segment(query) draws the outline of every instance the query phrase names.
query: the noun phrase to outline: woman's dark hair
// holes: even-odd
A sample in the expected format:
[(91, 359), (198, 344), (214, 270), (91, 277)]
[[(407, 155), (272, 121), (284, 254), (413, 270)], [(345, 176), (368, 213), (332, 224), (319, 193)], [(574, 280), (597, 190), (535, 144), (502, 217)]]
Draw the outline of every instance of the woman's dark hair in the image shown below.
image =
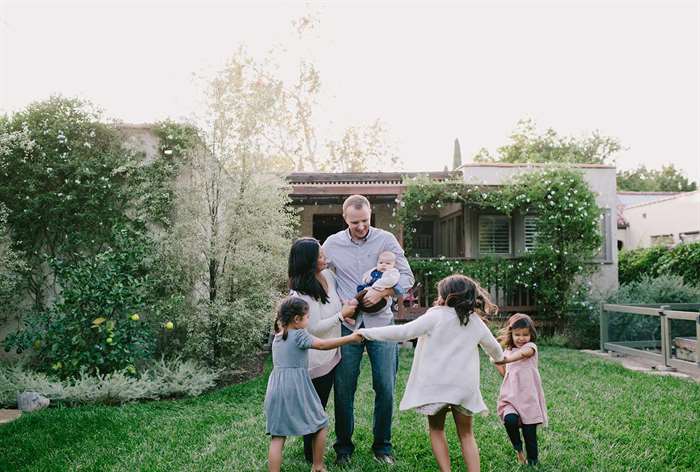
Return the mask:
[(522, 313), (516, 313), (509, 318), (504, 327), (500, 330), (498, 339), (502, 346), (506, 348), (512, 349), (515, 345), (512, 335), (512, 330), (525, 328), (529, 329), (531, 341), (536, 341), (537, 336), (537, 332), (534, 325), (534, 321), (527, 315)]
[(275, 331), (277, 332), (282, 331), (282, 339), (287, 340), (287, 326), (294, 321), (295, 317), (299, 316), (303, 317), (308, 311), (309, 307), (308, 303), (299, 297), (289, 296), (284, 299), (279, 303), (275, 323)]
[(320, 247), (319, 241), (311, 237), (303, 237), (294, 241), (290, 250), (288, 264), (288, 288), (300, 294), (308, 295), (312, 298), (319, 301), (324, 304), (329, 302), (329, 297), (322, 285), (316, 277)]
[(474, 312), (482, 318), (497, 313), (498, 309), (490, 300), (487, 292), (482, 288), (473, 280), (463, 275), (457, 274), (442, 279), (438, 284), (438, 293), (444, 305), (454, 308), (462, 325), (467, 325), (470, 314)]

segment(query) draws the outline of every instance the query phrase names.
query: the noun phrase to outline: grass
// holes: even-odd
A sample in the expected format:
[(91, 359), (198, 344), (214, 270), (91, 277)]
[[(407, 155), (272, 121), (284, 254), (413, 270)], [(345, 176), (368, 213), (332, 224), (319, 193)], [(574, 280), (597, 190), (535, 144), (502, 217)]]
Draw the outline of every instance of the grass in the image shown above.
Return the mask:
[[(70, 470), (93, 471), (266, 471), (267, 438), (262, 407), (269, 364), (264, 375), (256, 379), (193, 399), (141, 403), (116, 407), (90, 406), (75, 408), (54, 408), (22, 416), (19, 420), (0, 427), (0, 471), (55, 471)], [(550, 415), (550, 427), (539, 431), (541, 471), (695, 471), (700, 461), (700, 384), (687, 380), (629, 372), (618, 365), (589, 357), (576, 351), (557, 348), (542, 348), (540, 364)], [(493, 414), (475, 419), (475, 429), (483, 471), (504, 471), (519, 470), (505, 432), (493, 411), (500, 379), (494, 368), (482, 358), (482, 393)], [(393, 443), (399, 461), (392, 471), (421, 471), (436, 470), (427, 434), (426, 419), (412, 412), (401, 412), (394, 415)], [(356, 404), (356, 428), (354, 439), (357, 448), (349, 471), (386, 471), (387, 467), (374, 462), (370, 453), (373, 398), (369, 365), (365, 357)], [(307, 471), (300, 438), (292, 438), (286, 445), (283, 471)], [(396, 403), (400, 400), (411, 364), (411, 351), (402, 349)], [(454, 424), (449, 424), (448, 435), (454, 470), (465, 470), (454, 435)], [(330, 470), (334, 470), (333, 434), (329, 434), (327, 461)], [(328, 413), (332, 419), (332, 400)]]

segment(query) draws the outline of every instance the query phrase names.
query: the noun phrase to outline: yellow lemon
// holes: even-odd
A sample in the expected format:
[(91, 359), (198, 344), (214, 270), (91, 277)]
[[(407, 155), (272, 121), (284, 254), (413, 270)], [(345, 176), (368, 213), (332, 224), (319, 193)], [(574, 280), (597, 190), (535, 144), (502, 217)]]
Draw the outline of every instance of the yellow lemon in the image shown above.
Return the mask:
[(130, 319), (134, 321), (138, 321), (140, 318), (141, 317), (137, 314), (132, 314), (130, 318)]
[(175, 327), (174, 326), (173, 322), (169, 321), (164, 324), (165, 329), (170, 330), (171, 330)]
[(113, 343), (113, 339), (110, 337), (109, 336), (106, 340), (107, 344), (111, 344)]

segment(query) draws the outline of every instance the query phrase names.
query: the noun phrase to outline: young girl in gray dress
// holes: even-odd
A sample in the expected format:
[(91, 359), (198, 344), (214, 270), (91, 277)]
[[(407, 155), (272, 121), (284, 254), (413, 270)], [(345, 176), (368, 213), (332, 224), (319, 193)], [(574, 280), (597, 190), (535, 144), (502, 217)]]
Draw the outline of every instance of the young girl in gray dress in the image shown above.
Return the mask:
[(362, 341), (362, 337), (356, 333), (344, 337), (329, 339), (319, 339), (312, 336), (305, 329), (309, 321), (308, 303), (300, 298), (291, 296), (284, 299), (279, 305), (276, 321), (276, 334), (272, 345), (273, 367), (268, 382), (265, 400), (265, 412), (267, 420), (267, 433), (272, 436), (268, 455), (269, 471), (280, 471), (284, 443), (287, 436), (299, 436), (313, 434), (313, 462), (312, 471), (326, 471), (323, 460), (328, 420), (308, 373), (308, 349), (330, 350), (349, 343)]

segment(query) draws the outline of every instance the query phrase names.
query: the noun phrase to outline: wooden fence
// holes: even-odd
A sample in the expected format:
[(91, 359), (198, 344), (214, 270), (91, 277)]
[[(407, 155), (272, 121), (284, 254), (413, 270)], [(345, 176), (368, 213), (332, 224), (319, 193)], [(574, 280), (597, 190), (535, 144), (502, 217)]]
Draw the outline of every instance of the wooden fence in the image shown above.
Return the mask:
[[(437, 284), (440, 279), (423, 272), (415, 272), (415, 284), (411, 294), (407, 297), (409, 301), (405, 307), (400, 302), (400, 308), (395, 319), (400, 322), (409, 321), (416, 318), (425, 312), (433, 304), (437, 297)], [(534, 297), (531, 291), (523, 288), (503, 286), (496, 283), (483, 288), (488, 289), (492, 300), (499, 308), (499, 319), (508, 317), (511, 313), (533, 313), (535, 309)], [(491, 273), (491, 279), (499, 280), (498, 274)], [(494, 271), (499, 270), (495, 266)]]
[[(600, 349), (604, 352), (611, 351), (619, 353), (648, 358), (663, 363), (658, 367), (663, 370), (672, 370), (679, 367), (695, 367), (700, 368), (700, 321), (700, 304), (633, 305), (604, 304), (600, 317)], [(660, 320), (660, 340), (620, 341), (610, 341), (609, 336), (609, 322), (611, 316), (617, 316), (621, 314), (630, 314), (643, 316), (656, 317)], [(674, 344), (671, 338), (671, 320), (685, 320), (695, 322), (696, 334), (694, 345), (695, 355), (695, 363), (673, 357)]]

